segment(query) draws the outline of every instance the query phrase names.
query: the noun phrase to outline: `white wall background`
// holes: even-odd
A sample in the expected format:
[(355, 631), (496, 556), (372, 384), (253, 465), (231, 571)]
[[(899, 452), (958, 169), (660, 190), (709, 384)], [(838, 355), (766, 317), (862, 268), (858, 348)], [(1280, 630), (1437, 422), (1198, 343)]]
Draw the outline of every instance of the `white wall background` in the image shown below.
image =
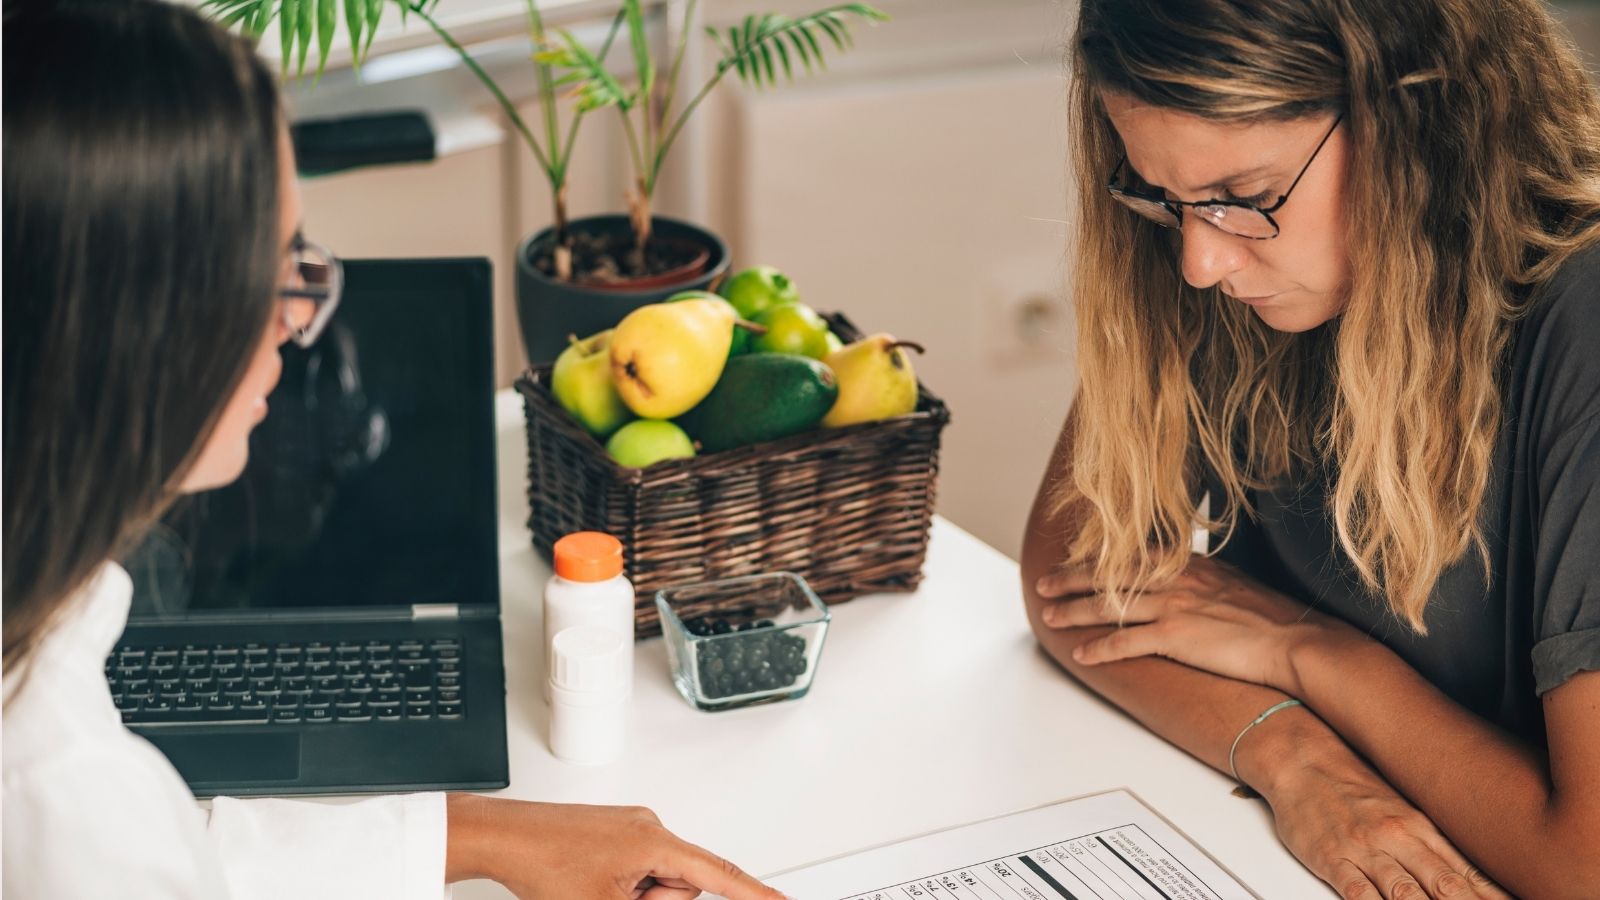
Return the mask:
[[(830, 56), (829, 71), (774, 90), (752, 91), (730, 78), (706, 103), (676, 150), (657, 198), (658, 211), (707, 223), (730, 243), (738, 266), (766, 262), (790, 272), (812, 306), (849, 313), (862, 327), (926, 343), (918, 373), (954, 412), (946, 438), (939, 511), (1009, 555), (1019, 552), (1023, 519), (1076, 382), (1064, 264), (1070, 187), (1066, 173), (1064, 47), (1075, 3), (1069, 0), (881, 0), (894, 22), (857, 31), (856, 50)], [(431, 164), (385, 167), (307, 181), (307, 230), (348, 256), (484, 255), (497, 272), (497, 371), (507, 384), (523, 366), (512, 297), (512, 254), (519, 239), (549, 223), (549, 186), (472, 77), (416, 22), (403, 31), (391, 21), (378, 41), (379, 60), (357, 75), (337, 65), (315, 86), (296, 87), (293, 101), (303, 116), (410, 106), (429, 110), (440, 132), (441, 159)], [(537, 112), (520, 0), (443, 0), (438, 11), (532, 118)], [(614, 115), (604, 111), (586, 120), (570, 189), (573, 215), (620, 210), (627, 176), (623, 139)], [(702, 0), (702, 19), (721, 26), (769, 9), (800, 15), (816, 7), (784, 0)], [(615, 4), (598, 0), (545, 0), (548, 18), (594, 36)], [(1594, 61), (1600, 48), (1600, 3), (1573, 0), (1553, 6)], [(684, 0), (665, 0), (654, 15), (662, 41), (672, 38)], [(712, 45), (695, 28), (689, 75), (708, 67)]]

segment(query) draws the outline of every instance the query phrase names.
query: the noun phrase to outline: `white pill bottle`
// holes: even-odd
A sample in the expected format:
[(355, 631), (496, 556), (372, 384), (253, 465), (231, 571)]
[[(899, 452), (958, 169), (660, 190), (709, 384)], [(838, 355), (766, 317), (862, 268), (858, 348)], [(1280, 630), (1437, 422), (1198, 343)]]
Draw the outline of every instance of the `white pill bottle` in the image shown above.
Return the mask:
[(630, 695), (633, 683), (633, 661), (632, 644), (635, 596), (633, 587), (625, 576), (622, 544), (615, 537), (599, 532), (577, 532), (558, 539), (553, 549), (555, 575), (546, 583), (543, 600), (543, 668), (541, 680), (547, 702), (551, 699), (550, 684), (554, 659), (552, 643), (557, 634), (576, 626), (593, 625), (611, 629), (626, 637), (628, 645), (624, 683)]
[(557, 632), (552, 642), (552, 675), (546, 680), (552, 694), (549, 724), (549, 747), (556, 758), (577, 765), (602, 765), (616, 760), (624, 751), (631, 682), (624, 681), (632, 655), (632, 633), (596, 625), (579, 625)]

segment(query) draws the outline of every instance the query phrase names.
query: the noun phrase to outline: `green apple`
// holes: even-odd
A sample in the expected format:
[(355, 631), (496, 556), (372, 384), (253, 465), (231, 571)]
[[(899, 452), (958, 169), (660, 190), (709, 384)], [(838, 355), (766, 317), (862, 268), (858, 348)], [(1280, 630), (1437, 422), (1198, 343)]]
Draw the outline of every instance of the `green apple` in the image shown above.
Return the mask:
[(751, 338), (750, 347), (753, 352), (769, 352), (795, 354), (820, 359), (829, 353), (828, 340), (829, 328), (827, 322), (807, 305), (796, 303), (785, 303), (769, 308), (755, 317), (754, 322), (764, 327), (766, 332)]
[(589, 432), (603, 440), (634, 417), (618, 393), (611, 372), (609, 349), (615, 332), (612, 328), (582, 340), (573, 337), (569, 346), (557, 358), (551, 373), (551, 390), (558, 403), (565, 409)]
[[(740, 317), (736, 309), (724, 298), (716, 294), (698, 290), (682, 291), (668, 298), (665, 302), (675, 302), (698, 299), (711, 299), (726, 305), (734, 312), (736, 319)], [(743, 328), (735, 327), (732, 344), (728, 353), (729, 358), (747, 352), (750, 333)]]
[(675, 423), (661, 420), (641, 419), (625, 425), (613, 435), (606, 445), (607, 452), (621, 465), (632, 468), (643, 468), (668, 459), (691, 458), (696, 455), (694, 444), (687, 434)]
[(721, 288), (721, 294), (732, 303), (741, 318), (753, 321), (756, 315), (775, 305), (800, 302), (800, 295), (795, 285), (787, 276), (770, 266), (755, 266), (741, 271), (730, 278)]

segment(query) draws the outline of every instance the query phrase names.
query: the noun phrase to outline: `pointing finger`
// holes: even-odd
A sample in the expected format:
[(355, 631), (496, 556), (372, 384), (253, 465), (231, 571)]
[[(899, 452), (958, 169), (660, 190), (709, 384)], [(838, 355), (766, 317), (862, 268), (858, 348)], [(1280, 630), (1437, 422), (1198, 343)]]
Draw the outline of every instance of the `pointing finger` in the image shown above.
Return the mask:
[(669, 881), (680, 880), (699, 889), (724, 897), (728, 900), (786, 900), (785, 895), (764, 885), (731, 862), (695, 845), (682, 842), (668, 862), (669, 871), (656, 872), (658, 878)]

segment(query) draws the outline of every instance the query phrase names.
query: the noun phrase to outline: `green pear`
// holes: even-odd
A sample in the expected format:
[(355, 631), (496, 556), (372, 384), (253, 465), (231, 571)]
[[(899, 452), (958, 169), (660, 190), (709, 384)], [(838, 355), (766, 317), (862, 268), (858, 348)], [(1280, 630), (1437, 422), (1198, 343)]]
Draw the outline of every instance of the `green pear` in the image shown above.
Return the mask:
[(616, 432), (606, 444), (607, 453), (620, 464), (632, 468), (644, 468), (664, 460), (695, 457), (696, 451), (693, 442), (680, 426), (668, 421), (643, 419), (629, 423)]
[(820, 360), (828, 354), (827, 336), (830, 332), (827, 322), (809, 306), (797, 303), (783, 303), (769, 308), (754, 317), (753, 322), (766, 331), (751, 338), (750, 347), (752, 352), (782, 353), (806, 356)]
[(607, 330), (582, 340), (569, 335), (570, 344), (558, 357), (551, 372), (551, 391), (558, 403), (592, 434), (601, 439), (606, 438), (634, 417), (617, 392), (610, 369), (610, 344), (615, 332)]
[(755, 266), (736, 273), (723, 285), (720, 292), (732, 303), (741, 318), (750, 320), (763, 311), (777, 304), (800, 302), (800, 295), (792, 280), (772, 266)]
[(650, 419), (672, 419), (690, 410), (708, 395), (724, 371), (736, 326), (736, 315), (725, 301), (699, 298), (670, 303), (657, 303), (639, 307), (628, 314), (617, 327), (611, 343), (610, 356), (613, 379), (625, 404), (640, 417)]
[(830, 330), (826, 337), (826, 345), (827, 355), (831, 355), (844, 347), (844, 341), (836, 334)]
[(897, 340), (889, 334), (876, 334), (849, 345), (827, 356), (824, 362), (835, 373), (838, 383), (838, 398), (821, 423), (824, 428), (839, 428), (908, 414), (915, 410), (918, 398), (918, 384), (910, 358), (905, 352), (906, 347), (922, 354), (923, 348), (918, 344)]

